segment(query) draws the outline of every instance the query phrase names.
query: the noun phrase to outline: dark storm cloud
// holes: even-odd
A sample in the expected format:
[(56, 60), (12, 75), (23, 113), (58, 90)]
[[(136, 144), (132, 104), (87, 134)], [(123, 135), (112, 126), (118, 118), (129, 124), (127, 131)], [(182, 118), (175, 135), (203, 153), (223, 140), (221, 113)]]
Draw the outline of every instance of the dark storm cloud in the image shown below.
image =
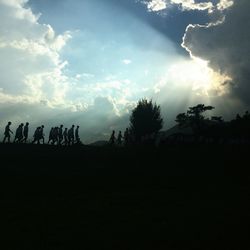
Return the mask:
[(221, 23), (216, 25), (204, 26), (197, 25), (189, 26), (184, 37), (184, 45), (193, 55), (209, 61), (212, 68), (224, 74), (226, 74), (232, 78), (230, 90), (232, 97), (236, 97), (248, 107), (250, 104), (250, 57), (250, 17), (249, 13), (250, 7), (250, 0), (236, 0), (233, 6), (228, 9), (225, 16), (225, 20)]

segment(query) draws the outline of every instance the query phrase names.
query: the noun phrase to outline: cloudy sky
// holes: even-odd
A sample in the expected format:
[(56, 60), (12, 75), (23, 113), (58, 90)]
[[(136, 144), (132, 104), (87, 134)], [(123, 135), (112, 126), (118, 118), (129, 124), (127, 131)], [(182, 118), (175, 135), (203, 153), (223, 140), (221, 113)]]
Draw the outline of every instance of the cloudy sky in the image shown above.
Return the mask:
[(250, 94), (250, 53), (249, 44), (250, 16), (248, 12), (250, 5), (250, 0), (112, 0), (0, 0), (0, 119), (0, 129), (1, 135), (8, 120), (13, 121), (13, 131), (19, 123), (29, 121), (31, 125), (31, 133), (36, 126), (44, 124), (46, 134), (51, 126), (63, 124), (68, 128), (72, 124), (80, 125), (82, 142), (87, 143), (108, 137), (112, 129), (123, 130), (129, 123), (128, 117), (131, 110), (140, 98), (151, 98), (161, 106), (166, 128), (173, 126), (176, 114), (183, 112), (190, 106), (200, 103), (215, 105), (215, 115), (222, 115), (227, 119), (233, 118), (236, 112), (243, 112), (250, 107)]

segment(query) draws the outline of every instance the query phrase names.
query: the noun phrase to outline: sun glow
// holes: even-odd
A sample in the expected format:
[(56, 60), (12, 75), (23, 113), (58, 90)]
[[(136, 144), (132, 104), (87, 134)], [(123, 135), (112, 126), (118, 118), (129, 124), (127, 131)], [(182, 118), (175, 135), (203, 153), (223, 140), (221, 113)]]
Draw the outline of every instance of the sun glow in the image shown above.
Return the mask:
[(169, 79), (170, 79), (178, 85), (185, 86), (191, 86), (192, 90), (198, 94), (196, 95), (204, 95), (208, 96), (215, 95), (224, 95), (227, 91), (227, 82), (231, 80), (231, 78), (227, 76), (214, 71), (208, 64), (209, 62), (196, 57), (193, 57), (191, 60), (178, 62), (169, 68), (168, 75)]

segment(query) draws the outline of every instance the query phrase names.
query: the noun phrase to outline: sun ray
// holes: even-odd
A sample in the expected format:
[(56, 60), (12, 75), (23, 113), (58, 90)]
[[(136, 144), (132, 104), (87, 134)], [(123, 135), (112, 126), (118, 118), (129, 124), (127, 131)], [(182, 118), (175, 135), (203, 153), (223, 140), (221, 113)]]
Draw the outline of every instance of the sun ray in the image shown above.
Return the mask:
[(227, 93), (227, 82), (232, 79), (228, 76), (215, 71), (209, 67), (209, 62), (201, 59), (197, 57), (193, 57), (192, 59), (188, 60), (183, 60), (176, 63), (171, 66), (168, 71), (168, 78), (170, 79), (178, 85), (183, 87), (190, 86), (193, 91), (196, 95), (207, 96), (220, 96)]

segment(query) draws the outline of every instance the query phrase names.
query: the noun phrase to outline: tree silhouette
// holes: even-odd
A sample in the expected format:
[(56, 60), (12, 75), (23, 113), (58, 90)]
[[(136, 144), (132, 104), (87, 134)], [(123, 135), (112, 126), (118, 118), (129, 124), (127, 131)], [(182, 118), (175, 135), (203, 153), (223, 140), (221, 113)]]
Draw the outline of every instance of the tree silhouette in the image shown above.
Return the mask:
[(176, 116), (176, 120), (175, 120), (178, 124), (180, 127), (184, 127), (188, 125), (189, 125), (189, 116), (185, 113), (181, 113)]
[(153, 104), (152, 100), (148, 101), (147, 99), (140, 99), (136, 107), (132, 110), (132, 113), (130, 117), (130, 130), (136, 142), (141, 142), (143, 138), (148, 137), (154, 135), (162, 128), (163, 124), (163, 120), (161, 116), (161, 113), (160, 106), (156, 105), (156, 103)]
[(206, 106), (203, 104), (199, 104), (193, 107), (189, 107), (189, 111), (188, 109), (187, 114), (194, 118), (196, 120), (204, 120), (204, 116), (201, 114), (204, 113), (206, 111), (212, 110), (215, 108), (211, 106)]
[[(177, 122), (180, 127), (191, 126), (196, 135), (197, 134), (200, 134), (202, 130), (203, 130), (207, 120), (204, 116), (203, 113), (214, 109), (214, 107), (210, 106), (206, 106), (203, 104), (198, 104), (198, 105), (191, 107), (190, 106), (187, 112), (188, 113), (182, 113), (178, 114), (175, 121)], [(214, 119), (218, 119), (220, 118), (216, 118)]]
[(235, 119), (231, 120), (230, 125), (230, 135), (236, 137), (246, 138), (250, 139), (250, 129), (249, 131), (250, 123), (250, 114), (247, 110), (242, 116), (239, 114), (236, 115)]
[(212, 116), (211, 119), (211, 121), (214, 121), (220, 123), (224, 122), (223, 118), (220, 116)]

